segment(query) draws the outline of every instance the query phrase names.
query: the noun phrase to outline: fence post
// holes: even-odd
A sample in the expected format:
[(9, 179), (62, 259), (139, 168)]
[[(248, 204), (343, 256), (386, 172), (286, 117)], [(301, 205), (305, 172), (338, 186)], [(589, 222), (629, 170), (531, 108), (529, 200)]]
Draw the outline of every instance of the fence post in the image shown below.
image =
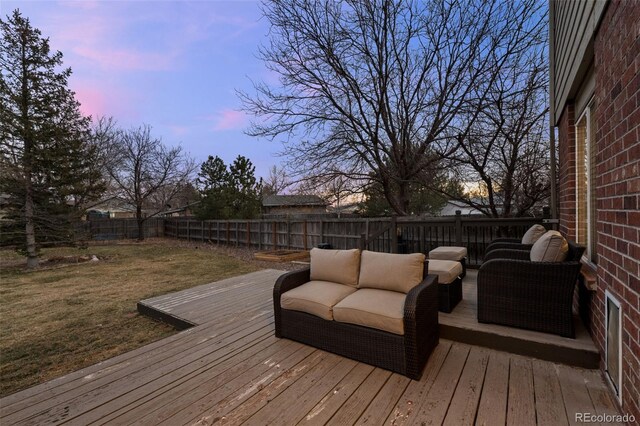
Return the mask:
[(398, 239), (397, 218), (394, 214), (391, 218), (391, 225), (390, 229), (391, 235), (391, 252), (394, 253), (398, 253)]
[(274, 221), (272, 226), (274, 227), (272, 228), (273, 234), (273, 244), (274, 250), (277, 250), (277, 234), (276, 227), (277, 229), (276, 221)]
[(226, 223), (226, 235), (225, 242), (228, 246), (230, 243), (230, 223), (228, 220)]
[(366, 234), (361, 234), (360, 237), (360, 249), (362, 250), (366, 250), (366, 241), (367, 237)]
[(321, 219), (320, 218), (319, 224), (320, 228), (320, 232), (319, 239), (320, 239), (319, 243), (324, 243), (324, 221)]
[(461, 212), (460, 210), (456, 210), (455, 221), (455, 229), (456, 245), (461, 247), (462, 243), (462, 227)]
[(291, 218), (287, 217), (287, 223), (286, 221), (287, 227), (287, 249), (289, 250), (291, 247), (291, 224), (290, 219)]
[(251, 225), (249, 221), (247, 221), (246, 226), (246, 233), (247, 231), (246, 239), (247, 247), (251, 247)]
[(307, 242), (307, 223), (306, 218), (303, 223), (303, 247), (304, 251), (307, 251), (308, 247)]
[(259, 226), (258, 235), (259, 236), (258, 247), (259, 250), (262, 250), (262, 227), (263, 223), (261, 219), (259, 222)]

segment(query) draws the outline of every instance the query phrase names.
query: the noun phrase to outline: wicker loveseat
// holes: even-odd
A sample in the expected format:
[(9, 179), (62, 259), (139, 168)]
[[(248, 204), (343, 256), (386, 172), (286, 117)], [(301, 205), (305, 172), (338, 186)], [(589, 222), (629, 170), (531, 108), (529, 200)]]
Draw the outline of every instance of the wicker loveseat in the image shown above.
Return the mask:
[(487, 254), (478, 272), (477, 283), (478, 309), (477, 316), (479, 322), (505, 325), (555, 334), (566, 337), (574, 338), (575, 334), (572, 309), (574, 291), (581, 265), (580, 261), (584, 248), (567, 241), (566, 258), (562, 261), (531, 261), (531, 250), (496, 249)]
[[(284, 274), (275, 282), (274, 291), (275, 336), (292, 339), (328, 351), (405, 375), (413, 379), (418, 379), (429, 356), (439, 340), (438, 325), (438, 300), (437, 275), (427, 275), (427, 265), (423, 255), (393, 255), (363, 251), (353, 250), (328, 250), (312, 249), (310, 268)], [(411, 264), (409, 273), (402, 265)], [(413, 256), (410, 262), (407, 256)], [(385, 281), (390, 285), (385, 288)]]

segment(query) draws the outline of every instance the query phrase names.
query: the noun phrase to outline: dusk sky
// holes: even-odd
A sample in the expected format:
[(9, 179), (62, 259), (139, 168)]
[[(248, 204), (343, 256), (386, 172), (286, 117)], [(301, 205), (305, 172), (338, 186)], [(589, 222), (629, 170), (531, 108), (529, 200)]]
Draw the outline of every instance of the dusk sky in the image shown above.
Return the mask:
[(42, 1), (21, 1), (1, 0), (0, 7), (3, 19), (17, 7), (50, 41), (51, 48), (63, 52), (64, 65), (73, 69), (70, 86), (81, 103), (83, 112), (94, 117), (113, 116), (123, 128), (128, 128), (146, 123), (153, 127), (153, 133), (169, 145), (180, 144), (200, 163), (209, 155), (218, 155), (228, 164), (239, 154), (248, 157), (256, 167), (257, 176), (265, 176), (270, 166), (282, 162), (275, 154), (281, 149), (280, 144), (246, 136), (243, 132), (248, 124), (248, 118), (239, 109), (241, 105), (235, 93), (236, 88), (252, 92), (251, 80), (277, 82), (277, 78), (256, 57), (259, 45), (265, 41), (269, 30), (267, 21), (261, 17), (259, 1), (114, 1), (110, 0)]

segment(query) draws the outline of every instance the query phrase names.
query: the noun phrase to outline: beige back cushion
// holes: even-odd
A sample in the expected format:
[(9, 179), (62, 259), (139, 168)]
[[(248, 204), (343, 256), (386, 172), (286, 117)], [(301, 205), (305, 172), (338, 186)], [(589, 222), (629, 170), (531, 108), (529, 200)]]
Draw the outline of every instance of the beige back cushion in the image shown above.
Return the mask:
[(374, 288), (399, 292), (406, 293), (423, 280), (425, 255), (420, 253), (412, 254), (392, 254), (363, 251), (361, 260), (360, 275), (358, 284), (358, 288)]
[(557, 231), (552, 230), (547, 232), (534, 243), (530, 253), (530, 260), (536, 262), (561, 262), (566, 259), (568, 252), (568, 243), (564, 237)]
[(358, 278), (360, 266), (360, 250), (356, 249), (348, 250), (330, 250), (313, 248), (310, 253), (310, 280), (328, 281), (356, 287), (358, 283)]
[(535, 224), (527, 230), (523, 237), (521, 241), (522, 244), (534, 244), (538, 239), (544, 235), (547, 231), (543, 226), (539, 224)]

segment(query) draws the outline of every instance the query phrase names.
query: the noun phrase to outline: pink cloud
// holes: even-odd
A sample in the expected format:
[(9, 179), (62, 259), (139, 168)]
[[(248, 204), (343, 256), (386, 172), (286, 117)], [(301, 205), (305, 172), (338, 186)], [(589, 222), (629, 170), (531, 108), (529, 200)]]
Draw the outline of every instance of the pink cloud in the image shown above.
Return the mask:
[(235, 110), (229, 109), (225, 109), (215, 115), (212, 119), (216, 121), (213, 129), (217, 131), (226, 130), (230, 130), (239, 129), (245, 126), (247, 120), (246, 116), (243, 112)]
[(81, 103), (80, 110), (84, 115), (90, 115), (94, 117), (104, 116), (108, 114), (107, 99), (105, 94), (96, 88), (85, 85), (76, 85), (75, 91), (76, 99)]
[(100, 81), (92, 80), (71, 80), (70, 85), (71, 89), (75, 92), (75, 96), (80, 104), (80, 111), (85, 115), (90, 115), (94, 118), (102, 116), (116, 116), (123, 119), (135, 119), (139, 117), (139, 113), (136, 107), (141, 100), (139, 95), (129, 90)]
[(117, 41), (114, 35), (123, 34), (135, 27), (136, 21), (143, 18), (126, 15), (117, 5), (110, 4), (104, 7), (98, 2), (89, 2), (85, 6), (83, 2), (75, 1), (63, 3), (72, 9), (66, 14), (52, 15), (52, 39), (59, 43), (58, 49), (62, 50), (68, 58), (86, 62), (89, 66), (109, 71), (151, 71), (171, 69), (177, 62), (181, 47), (170, 43), (165, 40), (160, 40), (155, 48), (145, 49), (131, 47)]

